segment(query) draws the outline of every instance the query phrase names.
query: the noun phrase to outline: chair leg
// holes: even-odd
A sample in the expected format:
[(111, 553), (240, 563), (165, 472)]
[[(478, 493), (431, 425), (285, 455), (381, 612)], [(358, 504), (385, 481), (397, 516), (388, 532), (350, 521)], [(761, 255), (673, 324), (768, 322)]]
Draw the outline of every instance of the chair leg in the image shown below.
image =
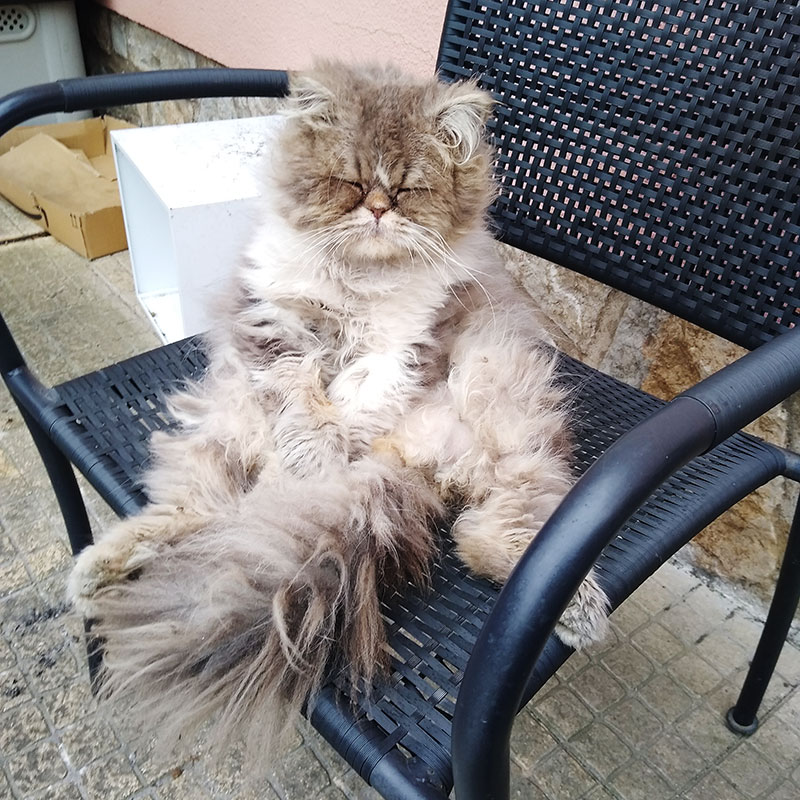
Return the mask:
[[(26, 410), (18, 403), (19, 409), (43, 461), (57, 499), (67, 531), (73, 555), (77, 555), (86, 547), (92, 543), (91, 527), (83, 498), (71, 464)], [(92, 693), (96, 694), (99, 687), (102, 662), (102, 643), (91, 633), (91, 621), (84, 621), (88, 667)]]
[(775, 591), (762, 634), (736, 704), (728, 711), (726, 719), (728, 726), (732, 731), (744, 735), (751, 735), (758, 727), (757, 713), (785, 641), (800, 599), (800, 501), (798, 501)]
[(85, 505), (71, 464), (25, 409), (18, 406), (41, 457), (52, 485), (63, 517), (73, 554), (76, 555), (92, 543), (92, 532)]

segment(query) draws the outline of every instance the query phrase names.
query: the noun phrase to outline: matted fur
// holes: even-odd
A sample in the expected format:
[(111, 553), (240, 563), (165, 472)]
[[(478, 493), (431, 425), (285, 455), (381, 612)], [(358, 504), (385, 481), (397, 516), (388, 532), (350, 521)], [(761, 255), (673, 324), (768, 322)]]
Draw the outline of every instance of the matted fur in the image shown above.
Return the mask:
[[(492, 193), (490, 150), (482, 134), (492, 99), (470, 82), (450, 85), (411, 79), (389, 69), (354, 69), (328, 64), (293, 78), (285, 128), (266, 173), (262, 216), (208, 342), (211, 366), (204, 379), (171, 399), (179, 430), (152, 438), (153, 463), (145, 478), (150, 503), (139, 516), (120, 523), (77, 558), (68, 594), (79, 609), (98, 620), (97, 632), (105, 642), (104, 688), (172, 741), (213, 717), (217, 738), (243, 736), (261, 763), (329, 671), (342, 670), (365, 691), (387, 662), (385, 631), (379, 608), (380, 593), (404, 582), (425, 583), (432, 553), (431, 523), (449, 503), (462, 509), (453, 529), (458, 554), (472, 571), (501, 582), (570, 486), (566, 398), (554, 380), (554, 355), (528, 301), (498, 263), (485, 219)], [(564, 641), (579, 648), (603, 635), (606, 598), (590, 573), (556, 629)]]

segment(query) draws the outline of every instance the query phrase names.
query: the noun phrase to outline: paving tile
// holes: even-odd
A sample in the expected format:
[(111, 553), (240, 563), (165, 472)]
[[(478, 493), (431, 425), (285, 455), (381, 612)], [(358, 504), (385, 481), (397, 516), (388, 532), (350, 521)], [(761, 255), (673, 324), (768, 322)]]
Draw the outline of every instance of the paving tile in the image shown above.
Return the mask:
[(576, 694), (568, 688), (558, 687), (543, 699), (535, 703), (533, 707), (533, 715), (542, 721), (545, 725), (565, 738), (569, 738), (592, 721), (593, 717), (591, 712), (584, 702), (580, 700)]
[(687, 689), (697, 695), (705, 695), (718, 686), (723, 677), (721, 673), (696, 653), (691, 650), (669, 663), (666, 668), (668, 673), (679, 683)]
[(15, 558), (18, 554), (18, 550), (10, 538), (6, 535), (0, 535), (0, 563), (5, 563)]
[(42, 701), (50, 718), (58, 729), (63, 729), (81, 720), (89, 719), (95, 710), (95, 701), (92, 695), (87, 676), (85, 670), (79, 677), (65, 682), (61, 685), (42, 694)]
[[(74, 678), (81, 674), (83, 667), (78, 661), (72, 649), (71, 638), (65, 629), (60, 627), (20, 640), (18, 645), (21, 662), (31, 684), (37, 692), (46, 691)], [(27, 646), (31, 649), (27, 652), (23, 649)]]
[(16, 666), (17, 660), (13, 651), (4, 639), (0, 639), (0, 673), (1, 673)]
[(752, 747), (740, 746), (728, 755), (719, 765), (719, 769), (732, 784), (743, 794), (747, 797), (757, 797), (765, 788), (773, 784), (776, 778), (775, 768)]
[(794, 690), (788, 697), (786, 701), (775, 714), (796, 730), (800, 730), (800, 691)]
[(676, 734), (666, 730), (645, 753), (645, 757), (648, 763), (655, 768), (672, 784), (680, 788), (689, 784), (695, 776), (703, 771), (708, 763), (699, 755), (697, 751)]
[(687, 800), (752, 800), (740, 792), (716, 770), (705, 774), (692, 787), (681, 796)]
[(248, 796), (256, 790), (261, 790), (271, 782), (273, 771), (268, 764), (259, 765), (259, 774), (244, 775), (242, 768), (242, 753), (238, 747), (233, 747), (230, 751), (224, 754), (215, 753), (212, 759), (203, 759), (202, 751), (198, 751), (198, 757), (192, 761), (195, 767), (203, 773), (208, 787), (214, 796), (227, 796), (232, 793), (243, 793), (243, 796)]
[(3, 513), (6, 524), (6, 531), (19, 552), (24, 553), (52, 544), (55, 537), (54, 532), (61, 532), (63, 525), (60, 518), (57, 514), (54, 497), (50, 498), (51, 491), (48, 485), (45, 489), (48, 499), (52, 499), (52, 506), (43, 508), (44, 503), (37, 496), (35, 505), (32, 501), (23, 497), (8, 505), (4, 504)]
[(632, 597), (627, 600), (613, 612), (611, 619), (622, 635), (629, 635), (648, 623), (651, 615), (635, 600)]
[(597, 712), (604, 710), (625, 695), (625, 689), (621, 683), (605, 669), (598, 664), (592, 664), (573, 677), (570, 682), (571, 687), (591, 709)]
[(728, 675), (747, 664), (752, 655), (752, 648), (744, 646), (731, 636), (723, 626), (713, 631), (706, 636), (702, 636), (694, 645), (693, 649), (695, 653), (703, 658), (711, 664), (723, 675)]
[(514, 758), (523, 766), (529, 768), (558, 746), (558, 742), (543, 723), (531, 713), (529, 709), (525, 709), (518, 716), (513, 726), (511, 738), (511, 751)]
[(598, 786), (586, 795), (586, 800), (617, 800), (617, 795), (612, 794), (609, 790), (602, 786)]
[[(729, 708), (735, 704), (746, 677), (747, 669), (743, 668), (730, 675), (705, 697), (706, 702), (713, 708), (721, 713), (726, 713)], [(777, 674), (773, 674), (766, 691), (758, 712), (759, 719), (763, 719), (790, 696), (795, 690), (798, 684), (789, 682)]]
[(683, 687), (667, 674), (660, 672), (638, 690), (637, 696), (665, 722), (672, 722), (687, 712), (695, 705), (695, 701)]
[(79, 786), (73, 781), (63, 781), (58, 783), (52, 784), (46, 788), (26, 796), (26, 800), (81, 800), (82, 797)]
[(575, 800), (582, 797), (599, 782), (588, 772), (570, 755), (562, 750), (558, 750), (540, 762), (532, 776), (534, 781), (542, 790), (546, 797), (559, 798), (559, 800)]
[[(160, 800), (207, 800), (213, 796), (196, 770), (177, 771), (156, 785)], [(265, 800), (273, 800), (277, 796), (269, 789), (265, 794)]]
[(676, 657), (684, 651), (685, 645), (675, 636), (661, 624), (656, 621), (634, 633), (631, 637), (632, 643), (652, 660), (659, 664), (663, 664)]
[(639, 588), (626, 603), (635, 602), (642, 610), (650, 615), (655, 615), (674, 604), (679, 593), (674, 589), (670, 587), (666, 579), (653, 577)]
[[(367, 786), (359, 776), (350, 769), (338, 777), (334, 778), (333, 783), (349, 800), (381, 800), (379, 793), (371, 787)], [(512, 786), (514, 781), (522, 779), (522, 772), (512, 763), (511, 775), (512, 777)], [(315, 739), (320, 737), (315, 733)]]
[[(588, 653), (590, 658), (595, 660), (602, 657), (604, 653), (611, 652), (628, 640), (628, 636), (617, 626), (612, 618), (607, 632), (603, 639), (595, 643), (585, 651), (575, 654), (580, 657), (576, 662), (578, 668), (573, 671), (579, 671), (584, 667), (587, 662), (586, 657)], [(560, 669), (550, 680), (554, 677), (559, 678), (563, 675), (567, 677), (572, 674), (573, 670), (569, 669), (563, 671)], [(572, 660), (571, 656), (563, 666), (567, 666)]]
[(530, 779), (520, 775), (512, 775), (511, 782), (511, 790), (510, 794), (511, 800), (550, 800)]
[(16, 754), (9, 758), (6, 765), (15, 787), (20, 794), (26, 795), (45, 788), (51, 784), (63, 781), (67, 774), (67, 766), (61, 758), (56, 744), (51, 741), (40, 741), (21, 753)]
[(791, 772), (800, 756), (800, 730), (789, 724), (779, 717), (774, 716), (761, 723), (757, 731), (751, 738), (750, 742), (756, 751), (782, 771)]
[(330, 779), (328, 773), (313, 752), (308, 747), (300, 747), (284, 759), (276, 773), (277, 781), (286, 800), (304, 800), (317, 794), (330, 785)]
[(766, 794), (762, 796), (763, 800), (796, 800), (800, 795), (800, 787), (796, 784), (788, 780), (784, 780), (777, 786)]
[(64, 542), (56, 540), (51, 542), (46, 546), (33, 549), (24, 555), (25, 564), (34, 581), (39, 582), (44, 581), (54, 574), (67, 572), (71, 569), (73, 561), (72, 554)]
[(30, 585), (31, 579), (23, 559), (19, 558), (14, 558), (0, 565), (0, 596), (6, 596)]
[(6, 799), (7, 798), (15, 798), (14, 792), (10, 783), (10, 779), (6, 774), (4, 770), (0, 769), (0, 798)]
[(109, 798), (128, 798), (142, 788), (141, 784), (123, 753), (117, 752), (110, 756), (97, 759), (81, 769), (80, 774), (88, 800), (109, 800)]
[(786, 679), (796, 685), (800, 683), (800, 649), (790, 643), (786, 643), (783, 648), (776, 667), (776, 671)]
[(621, 702), (615, 705), (604, 714), (604, 719), (629, 745), (638, 750), (652, 741), (662, 733), (663, 725), (660, 721), (641, 701), (634, 697), (627, 697)]
[(3, 198), (0, 198), (0, 243), (22, 239), (27, 237), (47, 235), (41, 227)]
[(604, 654), (602, 658), (603, 663), (615, 677), (627, 687), (632, 689), (641, 686), (653, 673), (653, 665), (648, 659), (629, 643), (623, 643), (618, 647)]
[(15, 709), (25, 703), (31, 700), (28, 684), (21, 670), (15, 667), (0, 673), (0, 713), (5, 713), (11, 709)]
[(676, 556), (662, 566), (657, 574), (653, 576), (656, 582), (664, 586), (676, 596), (686, 596), (702, 584), (701, 580), (693, 569), (687, 569), (683, 564), (677, 563), (680, 556)]
[(740, 743), (740, 737), (729, 730), (725, 724), (723, 715), (714, 711), (707, 706), (701, 704), (689, 714), (675, 724), (675, 728), (688, 743), (695, 748), (700, 755), (710, 761), (718, 760), (726, 753)]
[(333, 785), (329, 785), (315, 796), (316, 800), (348, 800), (347, 795), (342, 792), (339, 788)]
[(618, 735), (607, 726), (600, 722), (595, 722), (572, 737), (569, 742), (569, 749), (581, 764), (594, 774), (604, 779), (632, 757), (633, 751)]
[(627, 763), (609, 779), (608, 786), (626, 800), (651, 800), (655, 797), (669, 798), (674, 792), (673, 787), (652, 768), (642, 760), (637, 759)]
[(67, 727), (60, 732), (60, 739), (71, 764), (76, 770), (81, 770), (91, 762), (108, 755), (114, 751), (118, 750), (120, 745), (110, 724), (101, 714), (96, 712), (82, 718), (77, 722)]
[(687, 644), (693, 644), (702, 637), (709, 634), (713, 628), (721, 622), (722, 613), (718, 616), (698, 604), (691, 594), (663, 612), (658, 618), (661, 623)]
[(17, 706), (1, 715), (0, 716), (0, 752), (4, 757), (9, 757), (50, 736), (50, 731), (39, 705), (33, 701), (28, 701)]
[[(589, 649), (582, 651), (574, 652), (559, 669), (557, 674), (552, 676), (548, 684), (552, 681), (553, 686), (571, 678), (571, 677), (585, 668), (595, 656), (603, 651), (608, 642), (604, 641), (605, 642), (593, 644)], [(605, 639), (617, 639), (611, 630)]]

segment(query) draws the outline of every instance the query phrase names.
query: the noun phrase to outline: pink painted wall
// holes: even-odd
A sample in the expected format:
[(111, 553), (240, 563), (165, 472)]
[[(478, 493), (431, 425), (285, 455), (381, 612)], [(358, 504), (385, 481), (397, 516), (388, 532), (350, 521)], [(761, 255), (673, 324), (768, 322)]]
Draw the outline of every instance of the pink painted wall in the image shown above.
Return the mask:
[(447, 0), (406, 0), (402, 3), (385, 0), (229, 0), (96, 0), (103, 5), (194, 50), (227, 66), (300, 69), (308, 66), (314, 57), (333, 57), (356, 62), (392, 62), (419, 75), (432, 74), (434, 67)]

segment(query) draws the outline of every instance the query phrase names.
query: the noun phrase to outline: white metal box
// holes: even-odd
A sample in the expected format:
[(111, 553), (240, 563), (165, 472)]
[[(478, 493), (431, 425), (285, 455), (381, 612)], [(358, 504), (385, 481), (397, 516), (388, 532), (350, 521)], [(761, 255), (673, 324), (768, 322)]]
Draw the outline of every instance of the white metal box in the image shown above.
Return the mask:
[(252, 230), (259, 193), (259, 173), (263, 168), (262, 160), (282, 121), (278, 115), (237, 120), (215, 121), (113, 131), (112, 140), (123, 212), (137, 295), (163, 340), (169, 342), (206, 330), (209, 323), (209, 308), (217, 287), (229, 276)]
[[(74, 4), (70, 1), (56, 0), (51, 2), (19, 3), (0, 2), (0, 96), (25, 87), (66, 78), (83, 76), (85, 71)], [(35, 119), (36, 124), (58, 122), (69, 118), (74, 119), (74, 115), (50, 114)], [(79, 116), (86, 117), (89, 112), (82, 112)]]

